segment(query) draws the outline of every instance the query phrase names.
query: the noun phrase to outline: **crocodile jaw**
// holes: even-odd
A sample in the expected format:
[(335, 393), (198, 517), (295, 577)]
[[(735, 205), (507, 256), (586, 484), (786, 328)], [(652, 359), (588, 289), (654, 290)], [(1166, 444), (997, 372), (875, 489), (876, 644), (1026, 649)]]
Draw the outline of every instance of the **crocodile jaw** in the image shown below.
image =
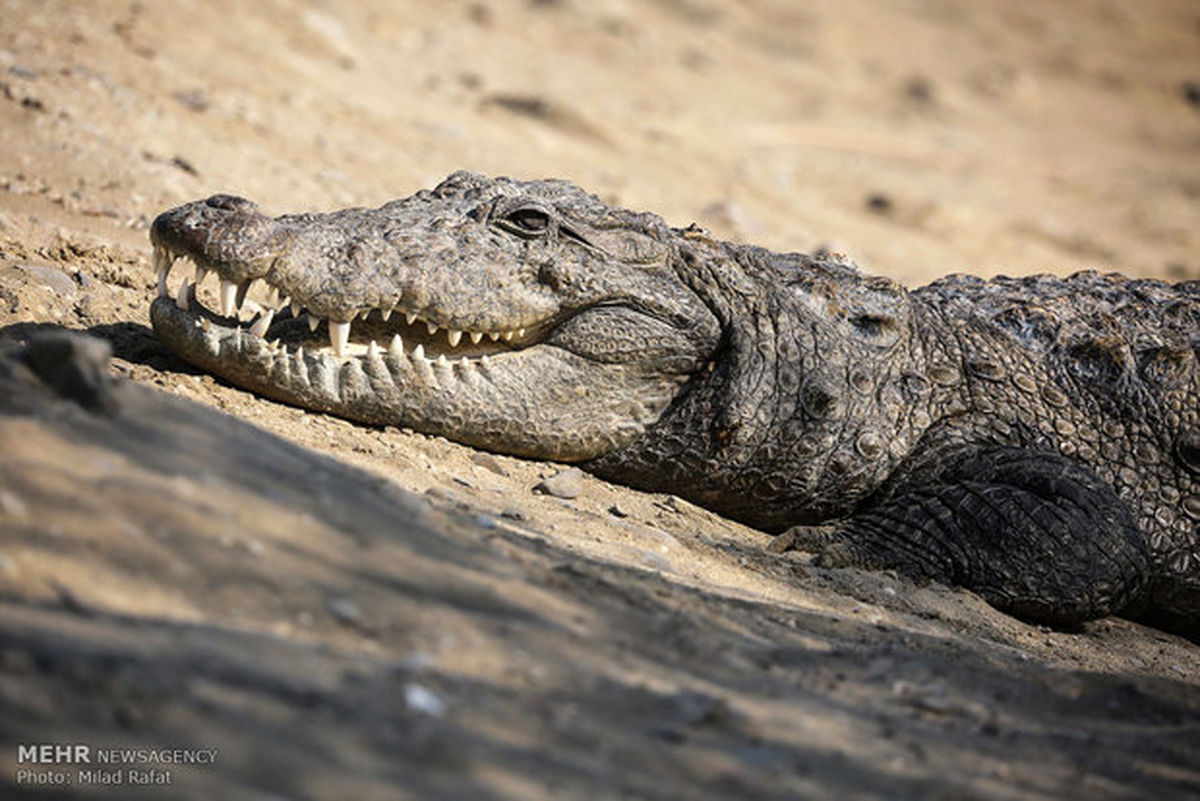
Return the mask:
[[(373, 339), (365, 345), (349, 338), (351, 323), (328, 321), (331, 343), (327, 348), (310, 339), (290, 346), (274, 336), (282, 326), (308, 331), (303, 318), (273, 322), (274, 310), (267, 308), (245, 329), (233, 318), (216, 315), (197, 302), (195, 286), (184, 280), (177, 295), (161, 294), (151, 306), (151, 321), (156, 334), (184, 360), (250, 391), (293, 405), (377, 425), (398, 425), (502, 453), (569, 462), (587, 460), (630, 444), (655, 422), (673, 399), (688, 376), (648, 370), (634, 365), (597, 363), (553, 345), (521, 341), (534, 335), (523, 330), (484, 333), (447, 330), (445, 342), (435, 346), (429, 338), (439, 331), (434, 324), (413, 320), (424, 338), (394, 334), (382, 348)], [(172, 258), (159, 251), (160, 287), (165, 287), (162, 262)], [(220, 297), (224, 305), (230, 283), (222, 278)], [(388, 316), (397, 328), (404, 313)], [(375, 327), (384, 324), (376, 313)], [(462, 342), (462, 356), (454, 350)]]

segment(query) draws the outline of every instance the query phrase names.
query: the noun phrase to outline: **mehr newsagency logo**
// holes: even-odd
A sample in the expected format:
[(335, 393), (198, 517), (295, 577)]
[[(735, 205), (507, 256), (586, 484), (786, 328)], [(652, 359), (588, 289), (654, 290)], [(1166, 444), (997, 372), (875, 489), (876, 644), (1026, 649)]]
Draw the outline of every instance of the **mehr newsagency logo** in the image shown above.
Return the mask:
[(217, 749), (178, 748), (116, 747), (99, 748), (80, 743), (39, 743), (35, 744), (18, 744), (16, 782), (17, 786), (148, 786), (172, 784), (175, 772), (181, 767), (214, 766), (218, 756)]

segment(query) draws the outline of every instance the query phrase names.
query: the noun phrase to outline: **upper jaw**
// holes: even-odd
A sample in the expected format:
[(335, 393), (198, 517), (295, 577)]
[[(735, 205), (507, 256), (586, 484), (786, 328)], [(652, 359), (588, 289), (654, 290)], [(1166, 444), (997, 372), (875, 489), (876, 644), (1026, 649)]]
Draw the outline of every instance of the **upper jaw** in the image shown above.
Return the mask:
[[(309, 332), (313, 333), (325, 322), (333, 355), (339, 357), (349, 354), (355, 341), (351, 336), (352, 324), (357, 321), (370, 333), (382, 330), (388, 335), (381, 341), (394, 348), (407, 346), (420, 356), (428, 351), (431, 358), (440, 353), (470, 355), (494, 354), (533, 343), (543, 337), (545, 326), (518, 326), (471, 330), (440, 324), (427, 309), (416, 309), (414, 302), (358, 309), (346, 320), (339, 320), (319, 313), (271, 282), (268, 278), (253, 278), (237, 283), (225, 277), (230, 273), (224, 266), (173, 251), (157, 243), (154, 252), (159, 297), (173, 299), (176, 307), (210, 323), (230, 329), (239, 328), (245, 318), (250, 333), (266, 341), (288, 335), (279, 331), (280, 321), (307, 319)], [(198, 290), (210, 271), (218, 274), (216, 313), (205, 309), (198, 299)], [(171, 269), (181, 257), (193, 259), (195, 269), (192, 280), (185, 276), (173, 291), (168, 284)], [(291, 324), (291, 338), (295, 338), (303, 330)], [(370, 317), (373, 325), (363, 324)]]
[[(371, 269), (349, 272), (345, 264), (328, 264), (319, 254), (331, 241), (345, 248), (336, 226), (322, 227), (322, 214), (271, 218), (260, 213), (255, 203), (239, 198), (221, 195), (183, 205), (157, 216), (150, 231), (159, 297), (173, 297), (180, 309), (201, 313), (196, 290), (210, 272), (215, 272), (219, 281), (215, 308), (221, 316), (239, 322), (242, 314), (249, 311), (252, 331), (265, 337), (276, 313), (285, 318), (285, 308), (296, 318), (306, 311), (313, 331), (322, 320), (328, 323), (330, 346), (338, 357), (346, 351), (352, 321), (373, 314), (377, 321), (392, 322), (410, 345), (444, 331), (442, 349), (489, 352), (530, 344), (540, 340), (557, 309), (546, 302), (494, 321), (483, 321), (455, 313), (455, 307), (474, 292), (430, 292), (426, 286), (415, 292), (411, 287), (429, 274), (403, 262), (401, 253), (387, 252), (389, 270), (380, 269), (382, 258)], [(186, 276), (177, 288), (169, 284), (172, 268), (182, 257), (193, 261), (196, 271), (190, 283)], [(331, 282), (340, 286), (337, 293), (327, 291)], [(265, 290), (257, 290), (260, 280)]]

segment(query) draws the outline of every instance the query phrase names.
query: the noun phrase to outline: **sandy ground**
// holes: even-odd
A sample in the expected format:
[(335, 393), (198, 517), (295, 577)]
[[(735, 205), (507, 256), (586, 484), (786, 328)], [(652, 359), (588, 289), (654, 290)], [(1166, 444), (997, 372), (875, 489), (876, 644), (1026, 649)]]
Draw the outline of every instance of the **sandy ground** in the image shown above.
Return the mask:
[(47, 399), (44, 412), (0, 417), (0, 787), (43, 799), (65, 792), (18, 784), (18, 742), (219, 749), (216, 765), (177, 767), (171, 787), (75, 785), (68, 792), (102, 797), (357, 798), (1200, 798), (1200, 659), (1196, 644), (1122, 620), (1101, 620), (1077, 632), (1053, 632), (1004, 617), (967, 593), (763, 554), (764, 536), (683, 502), (582, 478), (580, 495), (565, 501), (531, 492), (559, 467), (496, 456), (397, 429), (370, 429), (258, 399), (186, 367), (153, 339), (146, 316), (154, 291), (145, 230), (159, 210), (219, 191), (247, 195), (275, 213), (377, 204), (431, 185), (454, 169), (573, 180), (610, 201), (781, 250), (840, 249), (872, 271), (915, 285), (951, 271), (1016, 274), (1096, 268), (1179, 280), (1200, 277), (1200, 12), (1193, 2), (841, 2), (837, 4), (698, 0), (393, 3), (289, 2), (3, 2), (0, 13), (0, 338), (21, 343), (36, 327), (63, 326), (109, 340), (116, 375), (226, 412), (335, 461), (264, 438), (260, 448), (305, 469), (220, 458), (216, 435), (174, 439), (191, 454), (147, 455), (155, 429), (88, 428)]

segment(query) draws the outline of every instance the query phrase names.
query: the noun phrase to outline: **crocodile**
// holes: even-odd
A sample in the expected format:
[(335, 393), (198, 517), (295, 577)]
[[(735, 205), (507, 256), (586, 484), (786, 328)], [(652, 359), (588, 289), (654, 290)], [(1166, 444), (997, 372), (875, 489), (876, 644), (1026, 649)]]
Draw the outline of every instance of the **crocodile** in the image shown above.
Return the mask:
[[(769, 548), (811, 551), (817, 565), (893, 570), (917, 580), (963, 586), (1016, 617), (1066, 628), (1114, 613), (1196, 636), (1200, 625), (1200, 281), (1171, 283), (1109, 274), (980, 278), (956, 273), (914, 290), (865, 272), (839, 253), (782, 253), (718, 240), (700, 227), (673, 228), (656, 215), (613, 207), (565, 180), (522, 181), (457, 171), (432, 189), (377, 207), (270, 217), (249, 200), (222, 194), (165, 211), (150, 226), (159, 293), (150, 310), (154, 331), (182, 359), (261, 396), (371, 424), (401, 426), (497, 452), (577, 464), (604, 479), (677, 496), (777, 536)], [(172, 289), (169, 272), (182, 256), (196, 271)], [(196, 291), (210, 272), (219, 278), (208, 305)]]

